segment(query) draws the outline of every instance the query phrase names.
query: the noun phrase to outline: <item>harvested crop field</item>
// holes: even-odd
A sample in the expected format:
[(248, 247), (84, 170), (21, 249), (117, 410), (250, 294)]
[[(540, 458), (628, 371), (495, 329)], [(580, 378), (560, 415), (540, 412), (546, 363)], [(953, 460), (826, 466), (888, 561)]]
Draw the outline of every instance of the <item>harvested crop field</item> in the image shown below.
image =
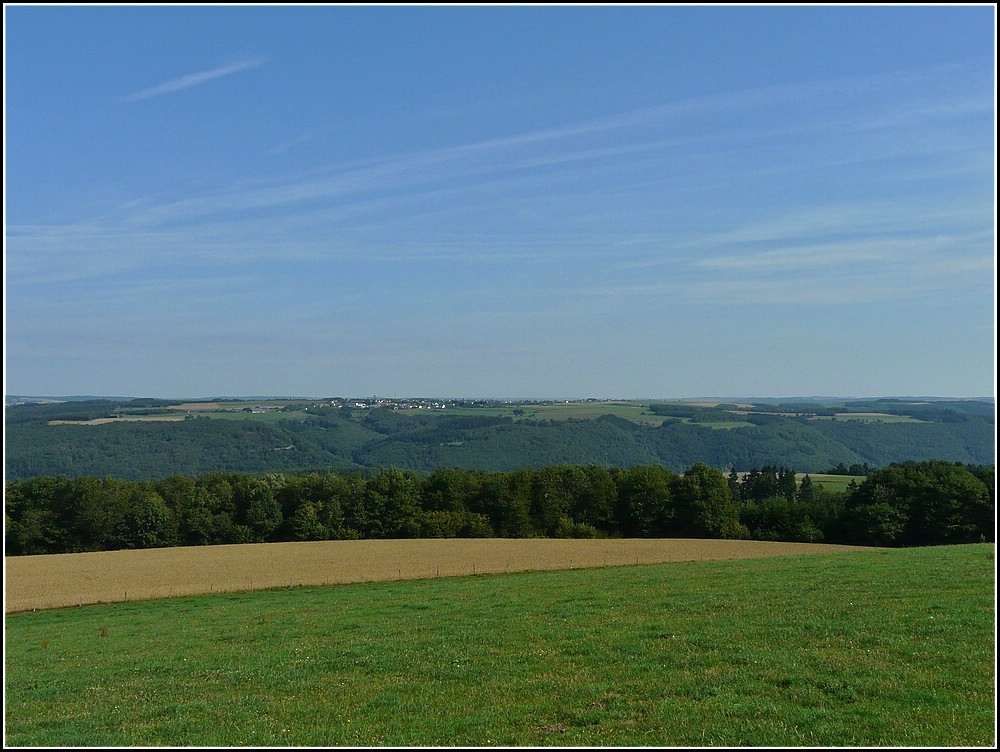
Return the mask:
[(217, 592), (235, 592), (269, 588), (431, 578), (477, 574), (744, 558), (756, 558), (858, 550), (846, 545), (724, 540), (670, 539), (625, 539), (603, 540), (554, 539), (413, 539), (297, 542), (187, 547), (30, 556), (5, 557), (5, 613), (131, 600), (142, 600)]
[(185, 415), (142, 415), (140, 416), (131, 416), (100, 418), (85, 421), (69, 420), (56, 420), (48, 421), (48, 425), (66, 425), (89, 426), (102, 425), (117, 422), (175, 422), (184, 421)]

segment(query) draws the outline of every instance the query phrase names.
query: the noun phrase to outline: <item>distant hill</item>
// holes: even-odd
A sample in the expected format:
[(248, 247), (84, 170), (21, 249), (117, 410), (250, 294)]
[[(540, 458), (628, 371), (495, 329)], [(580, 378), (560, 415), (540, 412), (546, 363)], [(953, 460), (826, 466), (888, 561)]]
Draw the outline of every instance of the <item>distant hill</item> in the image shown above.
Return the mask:
[(136, 398), (129, 396), (108, 396), (86, 395), (42, 396), (10, 395), (5, 395), (5, 404), (26, 404), (56, 402), (88, 401), (99, 400), (129, 401)]
[(367, 470), (384, 467), (429, 471), (443, 467), (502, 471), (559, 464), (621, 466), (656, 463), (680, 472), (697, 462), (738, 471), (773, 465), (816, 474), (839, 465), (866, 464), (873, 468), (908, 460), (936, 459), (969, 464), (995, 464), (995, 402), (984, 400), (922, 398), (742, 400), (695, 403), (675, 401), (508, 401), (239, 398), (194, 401), (110, 398), (12, 403), (10, 396), (5, 411), (5, 474), (12, 481), (37, 476), (109, 476), (137, 480), (222, 471), (247, 472), (329, 470)]

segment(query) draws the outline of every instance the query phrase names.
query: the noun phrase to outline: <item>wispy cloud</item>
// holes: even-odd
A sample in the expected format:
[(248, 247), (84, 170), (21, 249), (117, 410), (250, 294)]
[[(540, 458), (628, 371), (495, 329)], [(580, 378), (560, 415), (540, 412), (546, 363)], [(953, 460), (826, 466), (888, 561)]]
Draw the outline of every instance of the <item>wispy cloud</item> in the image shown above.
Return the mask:
[[(840, 292), (838, 303), (872, 299), (894, 287), (878, 275), (887, 267), (903, 279), (915, 275), (914, 260), (931, 258), (952, 271), (980, 269), (990, 238), (975, 237), (993, 211), (965, 192), (947, 194), (920, 192), (878, 199), (865, 193), (873, 174), (856, 166), (891, 147), (913, 160), (896, 160), (908, 170), (956, 166), (984, 174), (980, 140), (966, 136), (933, 144), (944, 156), (928, 163), (925, 144), (907, 141), (929, 106), (922, 102), (901, 122), (896, 98), (845, 111), (832, 134), (825, 114), (781, 119), (778, 125), (744, 116), (750, 111), (788, 103), (796, 113), (812, 112), (803, 104), (862, 88), (881, 91), (896, 78), (757, 89), (671, 103), (495, 137), (317, 167), (302, 175), (266, 175), (192, 194), (185, 189), (110, 209), (101, 217), (58, 227), (7, 226), (20, 285), (103, 279), (154, 269), (218, 269), (222, 279), (249, 264), (417, 261), (501, 265), (520, 270), (534, 259), (545, 269), (572, 256), (577, 264), (607, 259), (606, 269), (623, 283), (580, 289), (583, 294), (684, 296), (730, 300), (821, 299), (808, 285), (813, 275), (852, 270), (850, 297)], [(803, 207), (773, 190), (778, 169), (790, 185), (802, 174), (807, 197), (815, 183), (856, 178), (860, 199), (824, 195)], [(729, 185), (775, 197), (772, 203), (731, 218), (702, 220), (691, 195), (710, 196), (713, 205), (740, 201)], [(259, 58), (186, 76), (131, 95), (132, 102), (183, 89), (265, 63)], [(986, 101), (958, 94), (932, 113), (936, 119), (952, 112), (980, 114)], [(805, 148), (796, 136), (822, 130), (827, 149)], [(900, 167), (894, 161), (875, 174), (878, 182), (898, 178)], [(306, 131), (271, 153), (312, 139), (320, 131)], [(665, 286), (655, 281), (663, 268), (680, 275)], [(852, 172), (815, 176), (833, 165)], [(955, 144), (970, 147), (955, 157)]]
[(140, 91), (122, 98), (122, 102), (134, 102), (190, 88), (212, 80), (245, 70), (258, 67), (267, 61), (263, 58), (257, 58), (183, 76)]
[(314, 128), (301, 133), (298, 135), (275, 145), (267, 151), (267, 156), (278, 156), (284, 154), (293, 148), (298, 147), (315, 139), (321, 135), (321, 130)]
[[(824, 139), (837, 145), (823, 153), (798, 148), (794, 136), (831, 128), (827, 117), (788, 122), (777, 131), (760, 123), (743, 122), (732, 128), (686, 131), (675, 128), (678, 120), (693, 116), (710, 119), (721, 112), (759, 110), (784, 103), (798, 103), (797, 111), (809, 111), (801, 104), (859, 88), (886, 86), (885, 80), (851, 79), (800, 86), (773, 87), (692, 99), (488, 139), (434, 149), (391, 154), (369, 160), (319, 169), (308, 175), (264, 179), (164, 201), (132, 213), (128, 225), (163, 228), (185, 222), (245, 221), (251, 213), (323, 212), (331, 219), (391, 204), (429, 203), (443, 187), (466, 194), (478, 188), (494, 197), (505, 187), (511, 196), (520, 185), (523, 194), (569, 197), (590, 179), (607, 195), (614, 180), (629, 168), (654, 177), (661, 189), (674, 179), (676, 190), (692, 191), (692, 179), (724, 185), (767, 178), (769, 171), (785, 174), (862, 165), (875, 158), (911, 156), (914, 149), (897, 125), (882, 121), (884, 107), (848, 118), (839, 125), (839, 142), (829, 132)], [(264, 62), (255, 60), (181, 78), (131, 96), (133, 100), (173, 91)], [(870, 142), (856, 139), (858, 132), (871, 132), (874, 122), (889, 130), (889, 136)], [(271, 152), (273, 156), (314, 137), (309, 131), (296, 140), (277, 145)], [(870, 206), (855, 208), (851, 220), (872, 223)], [(960, 98), (959, 111), (980, 110), (989, 103)], [(776, 231), (784, 236), (787, 228), (759, 227), (759, 240)], [(823, 207), (824, 218), (832, 228), (844, 226)], [(979, 162), (970, 155), (962, 160), (963, 169), (974, 170)], [(955, 139), (942, 139), (934, 148), (952, 150)], [(699, 164), (726, 164), (726, 175)], [(763, 142), (749, 150), (747, 141)], [(734, 238), (711, 238), (712, 244)], [(918, 163), (927, 169), (927, 158)]]

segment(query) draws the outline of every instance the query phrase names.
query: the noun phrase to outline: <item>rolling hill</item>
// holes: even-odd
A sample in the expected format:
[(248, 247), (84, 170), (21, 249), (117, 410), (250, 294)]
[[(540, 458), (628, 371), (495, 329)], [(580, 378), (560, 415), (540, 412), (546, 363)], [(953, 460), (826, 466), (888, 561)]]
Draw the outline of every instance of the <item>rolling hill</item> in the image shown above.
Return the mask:
[(880, 467), (896, 461), (935, 459), (974, 464), (995, 463), (995, 403), (984, 400), (885, 399), (880, 400), (756, 402), (701, 404), (663, 401), (533, 401), (351, 400), (336, 398), (321, 400), (222, 400), (190, 402), (150, 399), (91, 399), (13, 404), (9, 397), (5, 411), (5, 475), (12, 481), (37, 476), (110, 476), (134, 480), (222, 471), (247, 472), (325, 470), (365, 470), (386, 467), (423, 471), (444, 467), (502, 471), (562, 464), (620, 466), (658, 463), (679, 472), (697, 462), (740, 471), (772, 464), (817, 474), (840, 464)]

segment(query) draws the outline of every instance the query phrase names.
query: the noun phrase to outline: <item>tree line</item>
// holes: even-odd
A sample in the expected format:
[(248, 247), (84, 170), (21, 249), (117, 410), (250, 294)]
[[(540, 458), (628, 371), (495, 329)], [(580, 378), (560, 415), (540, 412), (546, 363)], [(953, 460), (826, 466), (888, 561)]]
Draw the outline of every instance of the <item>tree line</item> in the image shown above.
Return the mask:
[(368, 473), (251, 474), (214, 471), (197, 477), (175, 475), (158, 480), (131, 481), (108, 477), (38, 477), (5, 483), (5, 554), (23, 555), (191, 545), (368, 538), (499, 537), (676, 537), (753, 539), (900, 546), (994, 541), (995, 467), (931, 460), (899, 463), (870, 471), (865, 479), (840, 492), (829, 491), (806, 475), (799, 483), (794, 470), (773, 466), (728, 475), (701, 462), (680, 473), (656, 464), (619, 468), (590, 465), (561, 465), (507, 472), (439, 469), (426, 475), (391, 467)]

